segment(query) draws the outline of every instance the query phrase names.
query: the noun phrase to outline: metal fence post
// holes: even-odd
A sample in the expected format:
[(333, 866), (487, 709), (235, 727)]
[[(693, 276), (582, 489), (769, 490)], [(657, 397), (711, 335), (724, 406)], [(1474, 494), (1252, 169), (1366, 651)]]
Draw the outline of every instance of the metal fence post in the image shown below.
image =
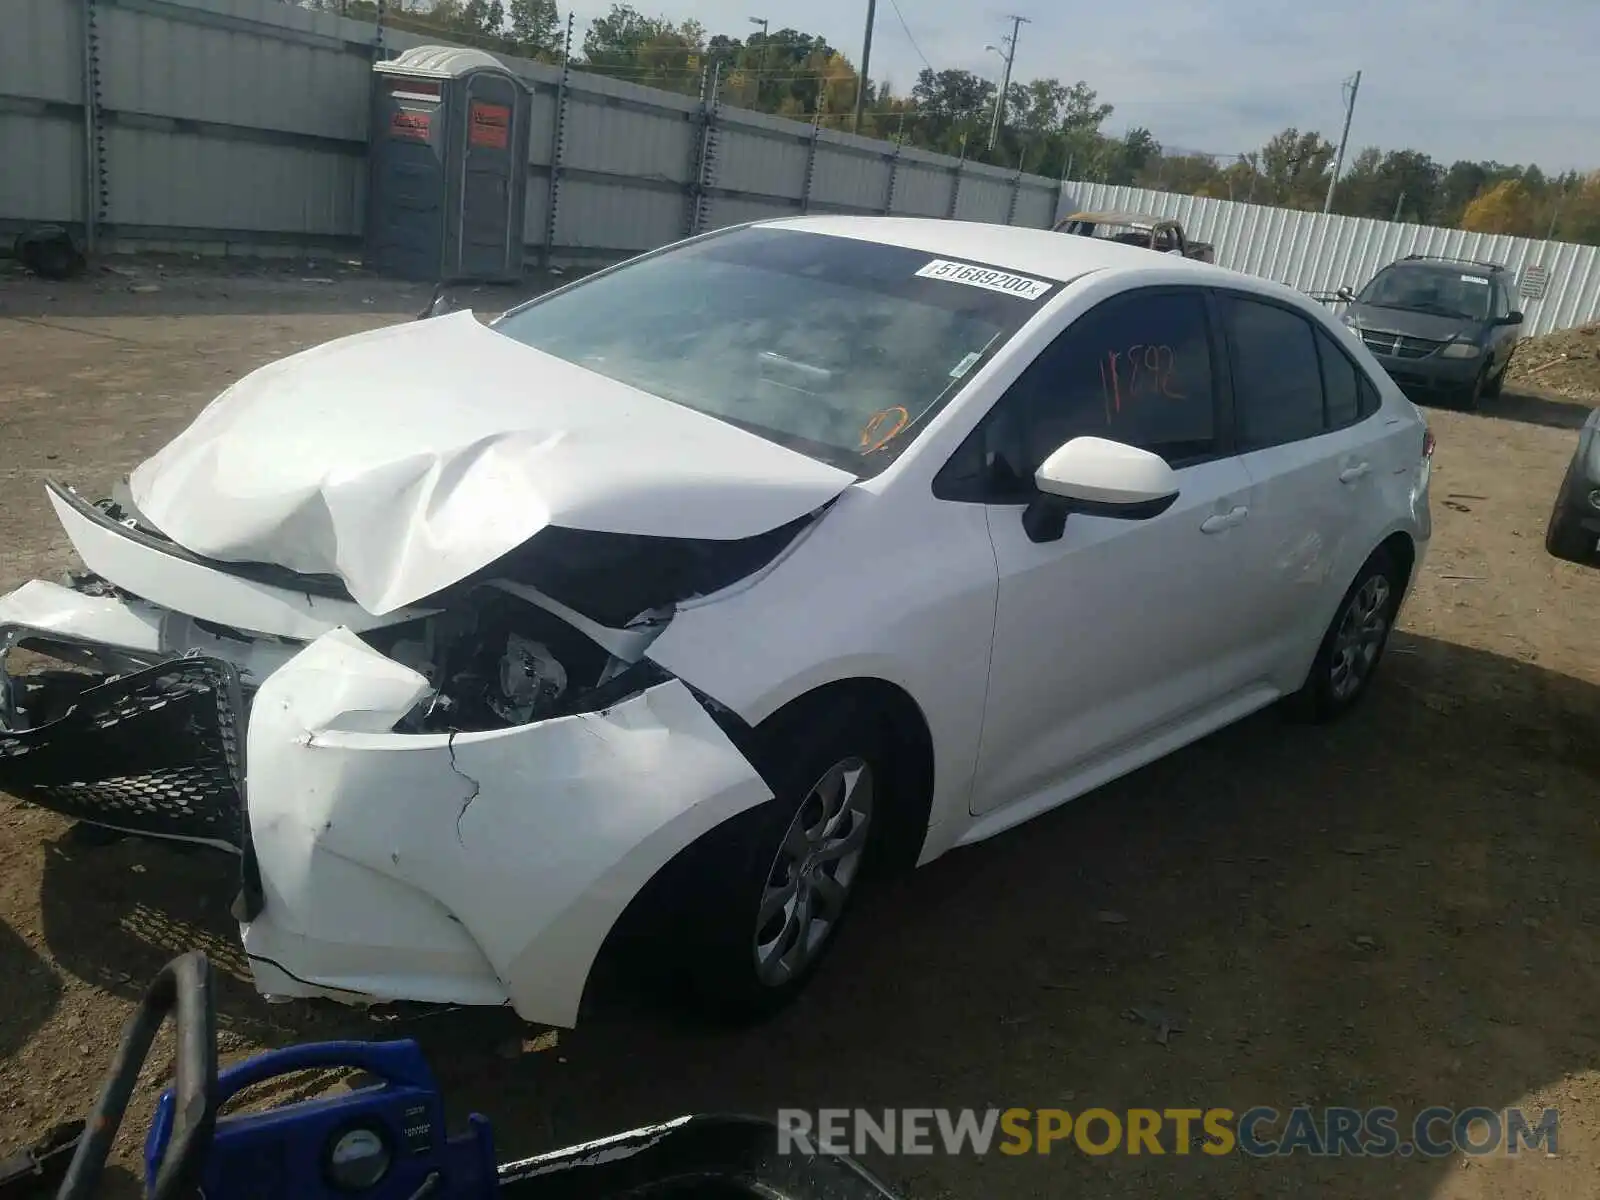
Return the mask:
[(571, 53), (575, 14), (569, 10), (563, 50), (561, 74), (558, 82), (551, 129), (549, 179), (547, 195), (545, 233), (541, 250), (541, 269), (548, 270), (551, 265), (555, 240), (560, 191), (560, 180), (564, 154), (566, 109), (571, 69)]
[(900, 160), (901, 146), (897, 141), (894, 151), (888, 158), (890, 164), (884, 202), (883, 215), (888, 216), (893, 214), (898, 168)]
[(1056, 194), (1055, 203), (1049, 224), (1053, 228), (1056, 222), (1060, 218), (1065, 199), (1065, 186), (1070, 174), (1074, 156), (1069, 153), (1065, 161)]
[(960, 156), (952, 172), (952, 185), (949, 198), (946, 219), (955, 219), (957, 213), (962, 180), (963, 168), (966, 156), (966, 141), (963, 137)]
[(703, 90), (699, 113), (700, 130), (694, 139), (689, 182), (687, 189), (686, 236), (694, 236), (701, 231), (709, 215), (709, 192), (714, 174), (716, 155), (716, 118), (719, 99), (722, 64), (719, 59), (710, 71), (709, 86)]
[(84, 248), (86, 254), (95, 254), (98, 244), (99, 227), (104, 222), (109, 199), (108, 176), (104, 136), (101, 124), (100, 49), (95, 0), (82, 0), (82, 76), (83, 138)]
[(800, 207), (801, 214), (806, 214), (810, 212), (820, 131), (820, 107), (813, 121), (809, 142)]

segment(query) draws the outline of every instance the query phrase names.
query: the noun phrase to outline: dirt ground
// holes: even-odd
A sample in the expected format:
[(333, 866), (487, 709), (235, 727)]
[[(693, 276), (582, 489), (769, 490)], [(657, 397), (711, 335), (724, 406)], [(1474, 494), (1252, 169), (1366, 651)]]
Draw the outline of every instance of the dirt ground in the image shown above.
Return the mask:
[[(1569, 378), (1561, 395), (1518, 392), (1473, 415), (1436, 411), (1435, 544), (1369, 705), (1338, 727), (1305, 729), (1265, 713), (988, 844), (954, 854), (869, 896), (820, 979), (798, 1005), (761, 1030), (717, 1034), (680, 1026), (616, 991), (602, 991), (584, 1025), (544, 1050), (505, 1012), (367, 1015), (320, 1003), (268, 1006), (249, 986), (226, 908), (234, 890), (228, 861), (142, 842), (90, 845), (56, 817), (0, 796), (0, 1153), (56, 1121), (85, 1112), (141, 986), (171, 954), (199, 945), (218, 963), (225, 1057), (330, 1035), (421, 1038), (459, 1115), (472, 1108), (492, 1116), (504, 1158), (535, 1152), (683, 1112), (845, 1106), (1197, 1107), (1314, 1104), (1560, 1108), (1559, 1154), (1440, 1161), (1178, 1156), (867, 1157), (913, 1199), (1082, 1195), (1600, 1197), (1600, 667), (1594, 636), (1600, 577), (1544, 555), (1543, 524), (1586, 408)], [(424, 290), (374, 281), (340, 264), (288, 264), (247, 274), (146, 260), (66, 285), (0, 275), (0, 590), (68, 568), (70, 555), (41, 493), (46, 475), (100, 489), (153, 450), (233, 378), (290, 350), (416, 313)], [(171, 1058), (165, 1042), (134, 1102), (117, 1154), (119, 1191), (130, 1194), (138, 1141)], [(1164, 1012), (1173, 1031), (1164, 1043), (1131, 1010)], [(506, 298), (484, 293), (472, 303), (494, 312)]]

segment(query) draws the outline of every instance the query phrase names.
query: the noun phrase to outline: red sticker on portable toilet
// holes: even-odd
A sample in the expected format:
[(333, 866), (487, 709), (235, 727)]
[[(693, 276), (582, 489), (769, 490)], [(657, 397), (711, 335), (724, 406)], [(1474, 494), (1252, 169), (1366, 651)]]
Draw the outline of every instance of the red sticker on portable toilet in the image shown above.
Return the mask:
[(500, 149), (507, 148), (511, 112), (510, 107), (473, 102), (470, 108), (469, 129), (469, 143), (473, 146)]
[(429, 140), (431, 127), (431, 114), (400, 110), (392, 114), (390, 125), (390, 133), (392, 137), (425, 141)]

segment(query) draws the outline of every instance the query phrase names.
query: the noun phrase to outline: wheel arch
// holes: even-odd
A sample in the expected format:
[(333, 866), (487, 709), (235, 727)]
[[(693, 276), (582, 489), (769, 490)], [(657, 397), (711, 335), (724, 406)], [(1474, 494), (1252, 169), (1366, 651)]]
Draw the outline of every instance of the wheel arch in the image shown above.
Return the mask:
[(816, 686), (789, 701), (765, 718), (754, 730), (763, 755), (770, 752), (770, 747), (832, 710), (854, 711), (879, 722), (890, 757), (888, 818), (879, 847), (882, 864), (895, 870), (912, 868), (918, 860), (930, 822), (936, 771), (931, 728), (921, 707), (905, 688), (881, 677), (860, 675), (841, 678)]
[[(891, 871), (906, 871), (917, 864), (930, 823), (935, 769), (931, 729), (921, 707), (904, 687), (880, 677), (856, 674), (818, 684), (787, 701), (753, 726), (706, 696), (696, 693), (734, 744), (766, 778), (763, 762), (809, 724), (825, 716), (850, 720), (853, 713), (869, 714), (883, 723), (884, 738), (891, 751), (888, 817), (875, 853), (880, 866)], [(635, 893), (609, 931), (585, 982), (584, 1005), (608, 982), (632, 975), (645, 985), (659, 980), (658, 952), (664, 923), (678, 910), (681, 897), (693, 890), (696, 876), (719, 867), (705, 853), (729, 823), (749, 815), (740, 813), (706, 832), (674, 855)]]

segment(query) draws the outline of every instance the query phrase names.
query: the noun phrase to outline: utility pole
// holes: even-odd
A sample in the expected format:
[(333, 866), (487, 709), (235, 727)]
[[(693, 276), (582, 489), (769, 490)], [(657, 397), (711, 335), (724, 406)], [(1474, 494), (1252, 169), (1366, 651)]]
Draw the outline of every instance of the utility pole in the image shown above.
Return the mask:
[(866, 20), (861, 58), (858, 75), (852, 125), (852, 132), (859, 134), (868, 85), (868, 75), (876, 9), (876, 0), (867, 0)]
[(1032, 23), (1028, 18), (1011, 14), (1008, 18), (1012, 21), (1012, 32), (1002, 40), (1006, 48), (1004, 54), (1004, 69), (999, 92), (997, 96), (988, 141), (988, 150), (994, 149), (1003, 118), (1012, 67), (1017, 46), (1017, 39), (1021, 23)]
[(1399, 193), (1393, 215), (1392, 221), (1396, 223), (1400, 223), (1403, 204), (1407, 193), (1403, 190)]
[(762, 42), (756, 76), (755, 107), (759, 109), (760, 104), (761, 90), (767, 55), (769, 22), (768, 18), (751, 16), (749, 19), (750, 23), (761, 27)]
[(1336, 157), (1325, 200), (1323, 213), (1330, 212), (1345, 152), (1362, 73), (1358, 69), (1348, 87), (1348, 98), (1342, 132), (1336, 153)]

